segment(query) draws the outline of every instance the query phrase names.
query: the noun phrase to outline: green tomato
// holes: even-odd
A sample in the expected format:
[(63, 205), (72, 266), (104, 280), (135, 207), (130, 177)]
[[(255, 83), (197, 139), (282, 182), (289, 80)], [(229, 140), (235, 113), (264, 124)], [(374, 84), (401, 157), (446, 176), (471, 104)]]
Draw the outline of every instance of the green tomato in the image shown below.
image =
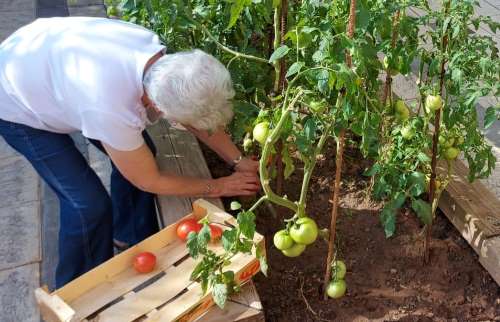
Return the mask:
[(281, 230), (277, 232), (276, 232), (273, 239), (274, 244), (276, 248), (280, 250), (284, 250), (288, 249), (292, 247), (294, 243), (293, 239), (290, 236), (287, 230)]
[(426, 109), (428, 112), (435, 111), (439, 110), (442, 106), (443, 104), (442, 99), (440, 95), (428, 95), (426, 98), (425, 105)]
[(452, 160), (456, 159), (460, 152), (460, 150), (456, 148), (452, 147), (448, 147), (444, 152), (443, 155), (446, 160)]
[(317, 239), (318, 233), (318, 229), (315, 221), (308, 217), (302, 217), (297, 220), (295, 224), (291, 227), (290, 231), (290, 235), (293, 240), (297, 243), (307, 245), (311, 244)]
[(255, 125), (255, 126), (253, 130), (253, 138), (258, 142), (263, 145), (265, 142), (268, 136), (269, 132), (269, 123), (267, 122), (262, 122)]
[(465, 141), (463, 136), (457, 136), (456, 139), (456, 145), (462, 145)]
[(283, 254), (288, 257), (297, 257), (303, 253), (306, 248), (306, 245), (295, 243), (290, 248), (283, 250), (282, 251)]
[(326, 291), (328, 296), (331, 298), (336, 299), (343, 297), (345, 295), (347, 287), (346, 282), (343, 280), (339, 280), (335, 281), (331, 281), (328, 286)]
[(346, 274), (346, 266), (344, 262), (339, 260), (338, 260), (334, 262), (332, 266), (332, 270), (334, 273), (334, 280), (343, 280)]
[(401, 134), (404, 139), (408, 140), (412, 139), (415, 135), (415, 130), (409, 125), (405, 125), (401, 130)]
[(396, 118), (400, 121), (404, 121), (408, 120), (410, 113), (408, 108), (404, 101), (400, 100), (397, 100), (395, 104), (395, 114)]

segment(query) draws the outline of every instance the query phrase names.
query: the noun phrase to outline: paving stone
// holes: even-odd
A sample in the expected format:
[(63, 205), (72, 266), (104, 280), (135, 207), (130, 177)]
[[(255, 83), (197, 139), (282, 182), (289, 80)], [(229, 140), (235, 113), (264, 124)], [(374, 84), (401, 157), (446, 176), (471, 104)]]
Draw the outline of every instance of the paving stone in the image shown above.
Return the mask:
[(42, 254), (43, 256), (41, 266), (41, 281), (42, 285), (47, 285), (50, 290), (54, 290), (55, 286), (55, 272), (58, 259), (58, 244), (59, 222), (59, 202), (54, 192), (44, 183), (41, 188), (42, 204), (41, 208), (42, 224)]
[(16, 151), (7, 144), (3, 138), (3, 137), (0, 136), (0, 159), (12, 157), (16, 156), (20, 156)]
[(0, 272), (0, 321), (5, 322), (40, 322), (39, 310), (34, 297), (34, 291), (39, 285), (39, 265), (35, 263)]
[(32, 10), (32, 12), (34, 12), (35, 6), (35, 4), (33, 0), (3, 0), (1, 1), (0, 2), (0, 12), (6, 12), (24, 10)]
[(40, 247), (40, 225), (39, 202), (34, 201), (29, 203), (25, 203), (21, 205), (12, 207), (0, 207), (0, 270), (23, 265), (28, 263), (32, 263), (41, 260)]
[(83, 16), (102, 17), (106, 17), (106, 11), (104, 5), (92, 5), (90, 6), (70, 6), (69, 9), (70, 16)]
[(69, 0), (67, 1), (68, 7), (74, 7), (93, 6), (99, 5), (101, 6), (104, 4), (102, 0)]
[(103, 183), (106, 189), (110, 192), (110, 183), (111, 169), (112, 171), (110, 160), (108, 156), (103, 153), (90, 143), (88, 147), (89, 155), (89, 163)]
[(39, 199), (39, 182), (38, 175), (32, 167), (23, 157), (19, 156), (4, 159), (0, 159), (0, 208), (5, 207), (17, 207), (22, 204), (34, 201)]
[(34, 20), (34, 9), (23, 9), (25, 10), (6, 11), (0, 10), (0, 41), (2, 41), (12, 34), (15, 31), (21, 27), (29, 23)]

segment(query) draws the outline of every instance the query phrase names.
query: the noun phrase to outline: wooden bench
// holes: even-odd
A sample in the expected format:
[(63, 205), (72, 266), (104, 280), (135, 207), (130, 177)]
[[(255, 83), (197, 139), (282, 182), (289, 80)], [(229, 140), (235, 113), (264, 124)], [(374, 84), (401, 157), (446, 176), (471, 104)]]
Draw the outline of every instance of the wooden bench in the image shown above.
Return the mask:
[[(487, 188), (479, 181), (471, 183), (467, 180), (468, 169), (464, 163), (458, 160), (454, 164), (454, 173), (451, 181), (446, 189), (443, 193), (439, 203), (439, 207), (468, 242), (479, 256), (479, 261), (491, 275), (496, 282), (500, 285), (500, 200)], [(446, 171), (441, 166), (440, 171)]]
[[(156, 159), (160, 169), (174, 174), (205, 178), (211, 178), (211, 175), (196, 138), (189, 132), (181, 128), (172, 127), (166, 120), (162, 120), (147, 129), (154, 142), (157, 150)], [(196, 321), (200, 322), (230, 321), (247, 322), (258, 322), (265, 321), (261, 303), (252, 280), (243, 286), (241, 292), (232, 297), (228, 302), (224, 310), (214, 307)], [(196, 198), (184, 198), (165, 196), (157, 196), (158, 216), (161, 227), (164, 227), (176, 221), (187, 213), (192, 212), (192, 203)], [(220, 199), (206, 199), (222, 209), (225, 209)]]

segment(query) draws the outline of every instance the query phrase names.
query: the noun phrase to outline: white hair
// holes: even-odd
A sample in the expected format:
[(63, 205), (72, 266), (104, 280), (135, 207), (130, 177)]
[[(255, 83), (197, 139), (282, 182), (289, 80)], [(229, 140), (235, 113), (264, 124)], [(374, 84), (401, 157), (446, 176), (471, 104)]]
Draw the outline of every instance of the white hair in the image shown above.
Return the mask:
[(214, 57), (198, 49), (190, 51), (164, 55), (153, 64), (145, 74), (143, 83), (148, 96), (159, 110), (163, 112), (165, 118), (203, 130), (214, 130), (218, 127), (227, 125), (233, 117), (233, 112), (231, 100), (234, 96), (234, 92), (229, 71)]

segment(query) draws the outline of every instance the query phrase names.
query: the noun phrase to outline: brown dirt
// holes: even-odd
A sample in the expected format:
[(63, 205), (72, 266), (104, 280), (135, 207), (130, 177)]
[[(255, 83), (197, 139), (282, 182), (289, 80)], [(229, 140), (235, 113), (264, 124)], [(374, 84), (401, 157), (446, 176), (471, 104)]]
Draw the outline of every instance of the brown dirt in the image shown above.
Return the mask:
[[(402, 211), (398, 217), (396, 237), (386, 239), (378, 217), (380, 205), (370, 199), (368, 191), (369, 180), (361, 175), (367, 164), (354, 150), (347, 148), (342, 187), (342, 212), (338, 222), (339, 258), (345, 261), (348, 271), (345, 279), (348, 285), (347, 295), (341, 299), (323, 301), (320, 292), (325, 266), (327, 243), (321, 239), (312, 245), (298, 258), (287, 258), (272, 246), (273, 233), (283, 227), (282, 217), (290, 215), (280, 209), (276, 218), (267, 212), (265, 207), (261, 207), (257, 222), (257, 230), (266, 237), (268, 259), (270, 267), (268, 278), (260, 274), (254, 278), (266, 315), (266, 321), (339, 321), (500, 321), (500, 289), (479, 263), (473, 250), (444, 216), (439, 214), (434, 224), (430, 264), (423, 266), (421, 259), (421, 251), (423, 236), (422, 228), (415, 216), (408, 210)], [(331, 205), (328, 201), (331, 197), (332, 180), (335, 168), (334, 148), (331, 144), (326, 150), (326, 157), (319, 161), (311, 182), (307, 212), (322, 227), (329, 227)], [(229, 172), (214, 154), (203, 148), (214, 177), (226, 176)], [(285, 185), (285, 193), (293, 199), (297, 198), (300, 191), (301, 174), (299, 170)]]

